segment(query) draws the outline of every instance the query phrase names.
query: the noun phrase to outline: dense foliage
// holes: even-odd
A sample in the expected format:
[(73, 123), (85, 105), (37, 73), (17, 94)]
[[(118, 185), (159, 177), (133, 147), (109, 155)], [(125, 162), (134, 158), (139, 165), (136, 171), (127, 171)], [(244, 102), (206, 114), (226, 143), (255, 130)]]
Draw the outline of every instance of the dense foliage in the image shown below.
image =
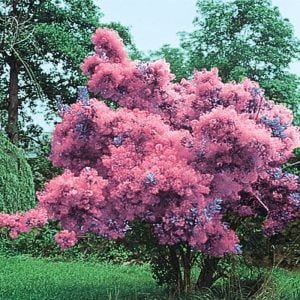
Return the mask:
[(0, 135), (0, 212), (10, 212), (23, 211), (33, 207), (36, 203), (32, 173), (24, 155), (23, 151), (14, 146), (1, 132)]
[[(67, 169), (63, 174), (51, 180), (45, 187), (45, 191), (38, 194), (39, 206), (23, 214), (1, 214), (0, 226), (9, 226), (12, 238), (37, 226), (42, 226), (50, 219), (59, 220), (62, 230), (54, 237), (63, 249), (74, 246), (79, 239), (89, 232), (113, 239), (123, 238), (135, 219), (149, 224), (156, 239), (163, 245), (169, 245), (170, 257), (179, 289), (189, 289), (193, 257), (198, 250), (210, 256), (220, 257), (227, 253), (239, 254), (241, 251), (235, 225), (230, 219), (233, 214), (241, 219), (253, 216), (260, 216), (265, 234), (273, 234), (282, 230), (287, 223), (296, 218), (299, 211), (299, 177), (283, 172), (280, 167), (292, 156), (293, 149), (299, 145), (299, 130), (292, 125), (292, 114), (288, 109), (265, 99), (262, 89), (255, 83), (247, 79), (240, 83), (222, 83), (217, 70), (196, 72), (191, 80), (183, 80), (179, 83), (171, 83), (174, 78), (164, 60), (147, 63), (130, 60), (121, 41), (115, 32), (108, 29), (98, 29), (92, 39), (95, 46), (95, 54), (85, 59), (81, 69), (88, 77), (88, 89), (97, 96), (114, 102), (121, 107), (115, 110), (95, 99), (89, 99), (86, 90), (80, 89), (79, 102), (69, 107), (61, 106), (62, 122), (56, 126), (53, 138), (51, 159), (55, 165)], [(183, 262), (184, 276), (182, 281), (179, 262)]]
[(39, 138), (39, 143), (31, 143), (29, 147), (26, 152), (28, 153), (28, 162), (31, 168), (33, 174), (34, 180), (35, 188), (38, 192), (44, 188), (45, 183), (54, 177), (63, 173), (61, 168), (54, 167), (52, 163), (49, 159), (49, 155), (51, 150), (50, 147), (50, 143), (51, 137), (48, 135), (41, 135)]

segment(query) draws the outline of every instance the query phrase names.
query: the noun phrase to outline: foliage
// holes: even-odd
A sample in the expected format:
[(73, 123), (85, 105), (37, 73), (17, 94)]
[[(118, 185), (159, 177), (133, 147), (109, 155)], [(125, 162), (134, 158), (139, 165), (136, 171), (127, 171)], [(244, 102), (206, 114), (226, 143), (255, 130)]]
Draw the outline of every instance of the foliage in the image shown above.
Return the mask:
[[(183, 80), (180, 84), (170, 82), (174, 78), (164, 60), (147, 63), (130, 60), (122, 42), (114, 31), (107, 29), (98, 29), (92, 38), (96, 53), (87, 57), (82, 65), (82, 70), (88, 77), (88, 89), (97, 96), (117, 103), (121, 108), (113, 109), (95, 99), (89, 99), (87, 92), (79, 93), (79, 102), (68, 108), (64, 106), (61, 112), (63, 120), (56, 127), (53, 137), (51, 159), (55, 166), (63, 167), (67, 171), (48, 182), (44, 191), (38, 194), (39, 206), (23, 214), (10, 215), (1, 214), (0, 225), (10, 227), (10, 235), (14, 237), (35, 227), (43, 226), (50, 219), (60, 221), (62, 230), (54, 237), (63, 249), (73, 246), (88, 232), (116, 240), (124, 237), (134, 220), (140, 220), (150, 225), (153, 234), (161, 245), (169, 245), (171, 262), (179, 291), (189, 291), (191, 287), (191, 271), (197, 250), (211, 257), (221, 257), (227, 253), (240, 254), (239, 239), (235, 231), (238, 223), (251, 216), (261, 216), (264, 233), (270, 235), (282, 230), (287, 223), (297, 217), (299, 210), (299, 177), (283, 172), (280, 166), (289, 160), (295, 147), (299, 145), (299, 130), (292, 125), (292, 114), (287, 108), (267, 100), (257, 84), (247, 79), (240, 83), (222, 83), (216, 70), (196, 72), (191, 80)], [(212, 268), (212, 260), (204, 263), (203, 274)], [(207, 274), (200, 277), (196, 285), (201, 286), (201, 277), (207, 285)]]
[(36, 191), (43, 190), (45, 182), (62, 173), (61, 168), (54, 167), (49, 159), (50, 151), (50, 139), (48, 135), (41, 134), (38, 141), (31, 143), (30, 144), (26, 152), (28, 153), (28, 162), (31, 168), (33, 175), (35, 187)]
[(298, 269), (300, 260), (299, 243), (299, 239), (298, 235), (299, 229), (299, 219), (296, 220), (290, 223), (283, 231), (272, 236), (265, 236), (259, 225), (261, 221), (254, 217), (245, 221), (238, 227), (237, 231), (240, 238), (240, 242), (243, 246), (243, 257), (248, 265), (260, 267), (272, 267), (274, 265), (291, 269)]
[(43, 228), (39, 229), (35, 229), (30, 232), (22, 234), (18, 239), (12, 240), (5, 229), (0, 230), (0, 254), (9, 256), (26, 255), (42, 258), (49, 258), (54, 261), (77, 261), (121, 263), (129, 263), (136, 260), (136, 256), (135, 249), (130, 249), (123, 244), (90, 234), (86, 236), (74, 247), (62, 252), (53, 238), (59, 229), (57, 222), (51, 222)]
[(187, 53), (183, 50), (185, 49), (172, 47), (170, 45), (166, 44), (167, 45), (163, 45), (160, 49), (156, 51), (152, 51), (150, 54), (149, 59), (154, 60), (160, 59), (161, 58), (165, 59), (169, 64), (170, 62), (170, 67), (171, 73), (175, 74), (176, 76), (175, 80), (179, 83), (182, 79), (187, 78), (191, 75), (194, 69), (187, 58)]
[(272, 6), (271, 1), (267, 0), (257, 0), (253, 1), (247, 0), (234, 0), (225, 2), (217, 0), (197, 1), (197, 11), (198, 15), (194, 21), (196, 30), (187, 36), (184, 45), (188, 47), (191, 51), (191, 61), (196, 68), (209, 68), (217, 66), (223, 79), (227, 81), (230, 80), (239, 80), (245, 76), (263, 83), (267, 79), (276, 79), (276, 75), (282, 75), (284, 70), (289, 67), (290, 62), (299, 57), (299, 41), (295, 38), (293, 28), (289, 21), (281, 16), (278, 8)]
[(23, 211), (33, 207), (36, 203), (35, 196), (33, 178), (32, 173), (24, 155), (24, 152), (9, 142), (7, 138), (0, 132), (0, 212), (10, 212)]
[[(273, 236), (266, 237), (261, 229), (259, 225), (260, 221), (255, 218), (251, 218), (239, 226), (239, 236), (241, 239), (241, 243), (243, 246), (243, 255), (249, 263), (261, 266), (268, 266), (277, 265), (291, 269), (295, 268), (299, 268), (300, 258), (300, 251), (299, 253), (300, 245), (299, 233), (300, 225), (299, 218), (291, 223), (282, 231)], [(300, 152), (298, 147), (294, 152), (295, 156), (283, 168), (285, 172), (293, 173), (299, 176), (300, 172), (299, 157)]]

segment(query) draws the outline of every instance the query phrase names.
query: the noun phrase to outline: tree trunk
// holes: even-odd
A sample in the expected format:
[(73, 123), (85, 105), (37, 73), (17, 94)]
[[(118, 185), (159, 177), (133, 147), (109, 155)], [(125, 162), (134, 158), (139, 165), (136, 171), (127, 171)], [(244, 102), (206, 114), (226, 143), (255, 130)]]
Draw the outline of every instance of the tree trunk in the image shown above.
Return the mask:
[(196, 289), (206, 288), (210, 288), (214, 282), (215, 280), (214, 275), (217, 268), (217, 265), (220, 259), (221, 258), (213, 257), (205, 257), (203, 261), (202, 267), (198, 278), (196, 284)]
[(190, 293), (192, 289), (191, 276), (192, 267), (193, 263), (193, 257), (190, 246), (186, 244), (186, 245), (173, 246), (169, 246), (170, 254), (170, 261), (175, 275), (176, 281), (176, 288), (175, 293), (177, 294), (186, 293)]
[(176, 251), (176, 247), (174, 246), (169, 246), (170, 258), (170, 262), (172, 266), (175, 273), (176, 283), (176, 293), (179, 294), (182, 292), (183, 288), (183, 283), (181, 271), (180, 266), (180, 262)]
[(191, 249), (187, 244), (186, 253), (183, 248), (182, 250), (182, 254), (183, 270), (183, 290), (186, 294), (187, 293), (191, 292), (191, 271), (192, 267), (191, 260)]
[(18, 60), (14, 57), (13, 56), (9, 58), (10, 73), (9, 78), (9, 87), (8, 110), (8, 117), (7, 132), (8, 136), (12, 143), (17, 144), (18, 142), (18, 110), (19, 106), (18, 95), (19, 87), (18, 82), (19, 64)]

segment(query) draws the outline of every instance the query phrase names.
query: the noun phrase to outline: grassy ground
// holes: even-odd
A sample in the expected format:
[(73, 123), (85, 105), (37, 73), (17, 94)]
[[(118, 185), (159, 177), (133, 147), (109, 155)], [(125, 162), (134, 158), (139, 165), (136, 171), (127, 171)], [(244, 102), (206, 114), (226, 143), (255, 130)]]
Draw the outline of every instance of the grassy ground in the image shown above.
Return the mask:
[(103, 299), (154, 299), (156, 295), (158, 300), (162, 298), (162, 290), (157, 288), (154, 281), (151, 277), (147, 268), (142, 266), (124, 266), (86, 263), (76, 262), (72, 263), (54, 262), (38, 259), (19, 257), (12, 257), (8, 258), (0, 257), (0, 300), (44, 300), (61, 299), (65, 300), (70, 299), (74, 300), (78, 299), (82, 300)]
[[(0, 300), (41, 300), (45, 299), (50, 300), (69, 300), (116, 299), (120, 300), (131, 299), (174, 299), (170, 296), (167, 296), (163, 289), (157, 287), (154, 282), (147, 266), (127, 266), (73, 262), (68, 263), (64, 262), (56, 262), (26, 257), (0, 257)], [(267, 283), (265, 288), (261, 292), (258, 299), (275, 299), (300, 300), (300, 273), (281, 270), (276, 270), (272, 276), (273, 280), (271, 284)], [(227, 292), (214, 294), (209, 293), (205, 296), (195, 296), (191, 299), (234, 299)]]

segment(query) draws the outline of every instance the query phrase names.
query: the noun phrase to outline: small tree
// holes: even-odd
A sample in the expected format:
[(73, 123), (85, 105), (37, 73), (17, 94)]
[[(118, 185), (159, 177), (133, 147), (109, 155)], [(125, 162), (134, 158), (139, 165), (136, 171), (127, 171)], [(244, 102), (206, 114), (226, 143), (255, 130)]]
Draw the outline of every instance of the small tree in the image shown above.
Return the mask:
[(199, 251), (212, 259), (205, 261), (196, 287), (206, 286), (212, 283), (215, 261), (227, 253), (239, 254), (241, 250), (236, 232), (237, 222), (252, 216), (260, 216), (265, 234), (273, 234), (279, 231), (291, 220), (297, 217), (300, 198), (298, 177), (284, 172), (279, 167), (292, 156), (292, 151), (299, 143), (299, 130), (291, 124), (293, 115), (285, 107), (266, 100), (259, 85), (249, 80), (238, 83), (222, 83), (216, 70), (196, 72), (191, 80), (183, 80), (179, 83), (172, 83), (173, 76), (164, 60), (147, 63), (129, 60), (119, 37), (112, 30), (98, 29), (92, 39), (95, 46), (95, 54), (86, 58), (81, 68), (88, 77), (88, 89), (97, 96), (114, 102), (121, 107), (114, 109), (95, 99), (89, 100), (87, 93), (83, 90), (79, 93), (79, 102), (69, 107), (61, 106), (63, 121), (56, 126), (52, 142), (52, 160), (55, 165), (67, 169), (62, 175), (52, 179), (38, 196), (40, 205), (26, 213), (13, 215), (1, 214), (0, 226), (8, 226), (13, 237), (34, 227), (44, 225), (48, 219), (59, 220), (63, 230), (54, 237), (63, 249), (73, 246), (79, 238), (90, 232), (113, 239), (123, 238), (135, 219), (147, 223), (159, 244), (163, 245), (178, 291), (189, 291), (191, 287), (191, 269)]

